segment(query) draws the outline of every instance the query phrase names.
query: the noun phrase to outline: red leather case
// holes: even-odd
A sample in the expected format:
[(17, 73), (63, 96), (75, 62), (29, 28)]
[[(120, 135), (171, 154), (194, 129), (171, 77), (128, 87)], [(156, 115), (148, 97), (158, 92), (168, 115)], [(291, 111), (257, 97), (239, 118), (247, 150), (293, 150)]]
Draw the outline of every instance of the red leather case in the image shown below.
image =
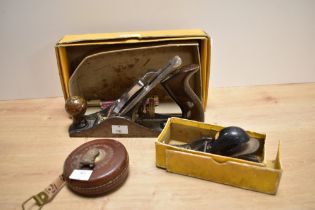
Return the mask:
[[(120, 142), (110, 139), (98, 139), (86, 143), (80, 146), (76, 149), (69, 155), (65, 161), (63, 175), (66, 181), (68, 187), (74, 192), (84, 196), (95, 196), (100, 195), (115, 189), (122, 185), (126, 179), (128, 175), (128, 171), (129, 161), (128, 154), (124, 146)], [(74, 180), (69, 178), (74, 169), (80, 169), (80, 161), (83, 155), (93, 148), (97, 148), (100, 152), (95, 161), (95, 165), (92, 173), (88, 181)]]

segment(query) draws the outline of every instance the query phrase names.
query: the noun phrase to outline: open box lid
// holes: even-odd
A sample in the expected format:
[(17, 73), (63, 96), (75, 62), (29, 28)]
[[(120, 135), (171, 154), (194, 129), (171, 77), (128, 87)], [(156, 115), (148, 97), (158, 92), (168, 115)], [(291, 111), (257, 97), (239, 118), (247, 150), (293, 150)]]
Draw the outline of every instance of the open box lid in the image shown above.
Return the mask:
[(199, 43), (200, 66), (201, 70), (200, 72), (201, 84), (201, 97), (203, 106), (205, 110), (207, 102), (210, 71), (210, 38), (204, 31), (196, 29), (190, 30), (178, 30), (156, 31), (132, 32), (97, 34), (69, 35), (64, 36), (56, 45), (55, 49), (57, 58), (61, 83), (65, 99), (70, 96), (69, 85), (69, 81), (73, 70), (70, 65), (69, 58), (69, 49), (73, 50), (73, 49), (86, 46), (118, 46), (124, 45), (127, 47), (135, 45), (152, 43), (156, 44), (163, 43), (177, 43), (183, 41), (189, 41)]
[(150, 31), (130, 32), (108, 33), (93, 34), (71, 35), (65, 35), (56, 45), (73, 44), (79, 44), (90, 43), (93, 41), (112, 41), (123, 40), (127, 42), (137, 42), (145, 40), (158, 39), (158, 40), (176, 38), (174, 39), (183, 38), (204, 38), (209, 39), (208, 35), (203, 31), (198, 29), (190, 29), (186, 30), (172, 30)]

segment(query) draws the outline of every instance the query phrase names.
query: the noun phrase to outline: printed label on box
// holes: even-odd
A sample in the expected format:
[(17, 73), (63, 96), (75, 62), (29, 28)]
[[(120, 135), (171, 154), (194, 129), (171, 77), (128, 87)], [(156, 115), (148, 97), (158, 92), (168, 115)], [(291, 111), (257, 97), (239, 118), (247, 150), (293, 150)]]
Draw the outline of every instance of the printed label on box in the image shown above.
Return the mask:
[(126, 125), (112, 125), (112, 134), (128, 134), (128, 126)]

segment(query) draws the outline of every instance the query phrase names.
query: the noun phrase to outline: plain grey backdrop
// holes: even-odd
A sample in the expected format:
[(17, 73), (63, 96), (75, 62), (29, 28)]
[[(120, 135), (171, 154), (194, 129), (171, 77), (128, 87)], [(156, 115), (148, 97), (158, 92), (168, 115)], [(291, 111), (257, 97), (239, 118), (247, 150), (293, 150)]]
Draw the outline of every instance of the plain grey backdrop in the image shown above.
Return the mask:
[(121, 1), (110, 0), (106, 1), (96, 0), (87, 1), (79, 0), (68, 1), (64, 0), (30, 0), (26, 1), (10, 0), (0, 0), (0, 73), (0, 100), (31, 98), (53, 97), (62, 95), (59, 79), (54, 49), (54, 45), (64, 34), (98, 33), (129, 31), (174, 29), (200, 28), (209, 33), (213, 40), (210, 87), (240, 86), (270, 84), (315, 82), (315, 0), (223, 0), (219, 1), (209, 0), (178, 0), (174, 1), (168, 0), (151, 1), (147, 0)]

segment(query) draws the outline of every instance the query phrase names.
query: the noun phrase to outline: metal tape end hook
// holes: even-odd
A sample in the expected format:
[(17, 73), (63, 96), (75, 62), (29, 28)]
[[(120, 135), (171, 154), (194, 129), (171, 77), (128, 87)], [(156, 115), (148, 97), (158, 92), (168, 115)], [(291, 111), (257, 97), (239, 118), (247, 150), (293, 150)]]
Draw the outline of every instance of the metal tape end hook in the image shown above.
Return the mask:
[[(34, 195), (36, 196), (32, 196), (22, 203), (22, 209), (25, 210), (26, 210), (26, 204), (30, 202), (32, 200), (34, 200), (35, 201), (33, 205), (29, 208), (30, 210), (30, 208), (33, 209), (35, 203), (35, 205), (37, 205), (39, 210), (44, 206), (44, 203), (45, 205), (47, 201), (43, 201), (37, 197), (35, 197), (39, 195)], [(40, 193), (45, 193), (43, 192), (42, 192)]]

